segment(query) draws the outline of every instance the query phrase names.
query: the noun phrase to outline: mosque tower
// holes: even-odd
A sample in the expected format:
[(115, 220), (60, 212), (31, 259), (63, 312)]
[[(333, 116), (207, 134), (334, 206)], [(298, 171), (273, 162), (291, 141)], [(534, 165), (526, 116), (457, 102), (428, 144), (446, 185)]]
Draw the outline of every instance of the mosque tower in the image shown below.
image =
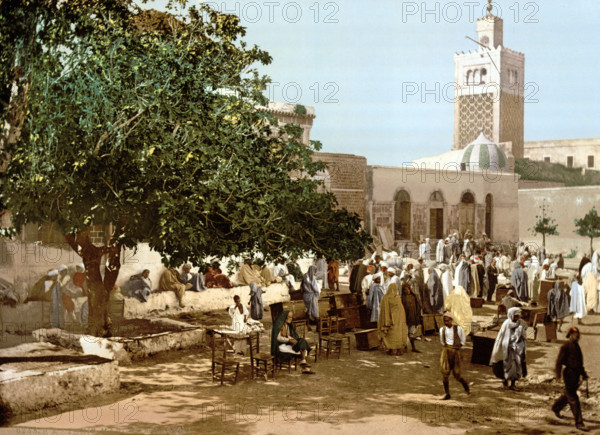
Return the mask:
[(462, 149), (478, 138), (481, 133), (497, 144), (511, 142), (510, 150), (515, 157), (524, 157), (524, 70), (525, 58), (524, 54), (503, 47), (503, 19), (492, 14), (492, 0), (488, 0), (487, 15), (477, 20), (478, 50), (455, 54), (455, 80), (456, 96), (454, 104), (454, 150)]

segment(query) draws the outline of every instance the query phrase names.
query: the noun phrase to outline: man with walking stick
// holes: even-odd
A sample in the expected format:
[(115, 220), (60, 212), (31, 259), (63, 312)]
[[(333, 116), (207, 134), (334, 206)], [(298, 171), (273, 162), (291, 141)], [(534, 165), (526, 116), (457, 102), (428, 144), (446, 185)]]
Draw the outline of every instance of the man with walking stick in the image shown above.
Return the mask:
[(559, 353), (555, 367), (557, 379), (561, 378), (562, 365), (566, 366), (562, 375), (565, 385), (565, 389), (563, 393), (555, 402), (552, 409), (557, 418), (562, 418), (560, 412), (568, 403), (574, 416), (577, 429), (584, 430), (581, 407), (577, 392), (580, 382), (580, 377), (587, 382), (588, 376), (584, 369), (582, 352), (578, 342), (580, 337), (580, 333), (578, 327), (572, 327), (567, 334), (569, 341), (562, 346)]

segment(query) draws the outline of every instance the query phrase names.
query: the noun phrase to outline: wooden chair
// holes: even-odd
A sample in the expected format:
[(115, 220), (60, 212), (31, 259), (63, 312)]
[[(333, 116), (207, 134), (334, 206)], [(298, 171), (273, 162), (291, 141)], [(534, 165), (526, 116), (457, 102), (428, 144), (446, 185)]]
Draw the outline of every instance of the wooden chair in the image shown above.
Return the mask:
[(275, 358), (270, 354), (264, 353), (260, 353), (260, 332), (256, 332), (250, 335), (250, 345), (251, 375), (253, 380), (255, 375), (260, 376), (260, 371), (264, 371), (265, 380), (267, 380), (270, 372), (275, 379)]
[(342, 325), (342, 320), (345, 320), (337, 316), (330, 316), (330, 321), (331, 321), (330, 325), (331, 335), (342, 339), (342, 344), (346, 343), (348, 350), (348, 356), (351, 352), (351, 346), (350, 335), (345, 333), (340, 332)]
[(297, 320), (295, 318), (292, 322), (292, 323), (297, 332), (299, 336), (306, 339), (307, 323), (307, 319), (305, 318)]
[(327, 360), (331, 352), (337, 352), (338, 359), (340, 358), (344, 339), (340, 334), (336, 332), (337, 330), (336, 320), (332, 320), (332, 318), (328, 316), (319, 318), (319, 328), (318, 332), (319, 336), (318, 345), (318, 353), (320, 354), (323, 350), (323, 343), (326, 344), (325, 348)]
[(218, 375), (217, 366), (220, 366), (220, 382), (223, 386), (226, 371), (229, 369), (235, 369), (233, 381), (234, 385), (237, 381), (239, 371), (240, 362), (232, 359), (228, 355), (229, 346), (227, 346), (227, 341), (224, 337), (220, 337), (213, 334), (211, 347), (212, 351), (212, 381), (214, 382), (217, 375)]

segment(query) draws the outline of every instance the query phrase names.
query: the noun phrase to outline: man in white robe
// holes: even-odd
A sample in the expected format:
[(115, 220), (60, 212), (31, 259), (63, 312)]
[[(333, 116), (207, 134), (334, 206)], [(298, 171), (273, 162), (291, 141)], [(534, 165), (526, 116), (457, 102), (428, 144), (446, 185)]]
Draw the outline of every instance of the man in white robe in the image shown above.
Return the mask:
[(424, 252), (422, 256), (424, 260), (428, 261), (430, 260), (431, 252), (430, 239), (426, 237), (425, 242)]
[(394, 267), (390, 267), (387, 271), (388, 278), (385, 282), (385, 283), (384, 289), (387, 294), (387, 290), (390, 284), (394, 283), (397, 284), (399, 289), (401, 288), (401, 283), (396, 270)]
[(296, 282), (294, 276), (289, 272), (288, 268), (285, 263), (285, 259), (280, 259), (278, 263), (274, 268), (273, 276), (282, 278), (283, 282), (285, 282), (288, 287), (289, 291), (295, 291)]
[(445, 264), (441, 264), (440, 269), (442, 273), (441, 279), (443, 291), (444, 303), (448, 296), (453, 290), (452, 273), (449, 267)]
[(444, 239), (440, 239), (438, 242), (436, 249), (436, 262), (438, 263), (442, 263), (445, 261), (444, 254), (444, 250), (445, 244)]
[(374, 272), (375, 268), (372, 266), (367, 266), (367, 274), (362, 280), (361, 285), (362, 299), (363, 303), (366, 303), (367, 299), (367, 294), (370, 287), (373, 281)]

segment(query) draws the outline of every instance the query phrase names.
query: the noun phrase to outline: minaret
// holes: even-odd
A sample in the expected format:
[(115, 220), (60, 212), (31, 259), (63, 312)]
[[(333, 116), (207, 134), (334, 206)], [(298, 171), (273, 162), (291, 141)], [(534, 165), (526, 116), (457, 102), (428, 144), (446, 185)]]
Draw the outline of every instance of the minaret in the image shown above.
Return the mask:
[(478, 48), (467, 53), (463, 52), (455, 54), (455, 80), (456, 96), (454, 104), (455, 119), (454, 128), (454, 142), (453, 149), (461, 149), (473, 141), (482, 133), (495, 143), (512, 142), (512, 154), (516, 157), (523, 157), (524, 137), (524, 70), (525, 58), (524, 54), (503, 47), (503, 20), (493, 14), (492, 0), (488, 0), (487, 15), (477, 20)]

